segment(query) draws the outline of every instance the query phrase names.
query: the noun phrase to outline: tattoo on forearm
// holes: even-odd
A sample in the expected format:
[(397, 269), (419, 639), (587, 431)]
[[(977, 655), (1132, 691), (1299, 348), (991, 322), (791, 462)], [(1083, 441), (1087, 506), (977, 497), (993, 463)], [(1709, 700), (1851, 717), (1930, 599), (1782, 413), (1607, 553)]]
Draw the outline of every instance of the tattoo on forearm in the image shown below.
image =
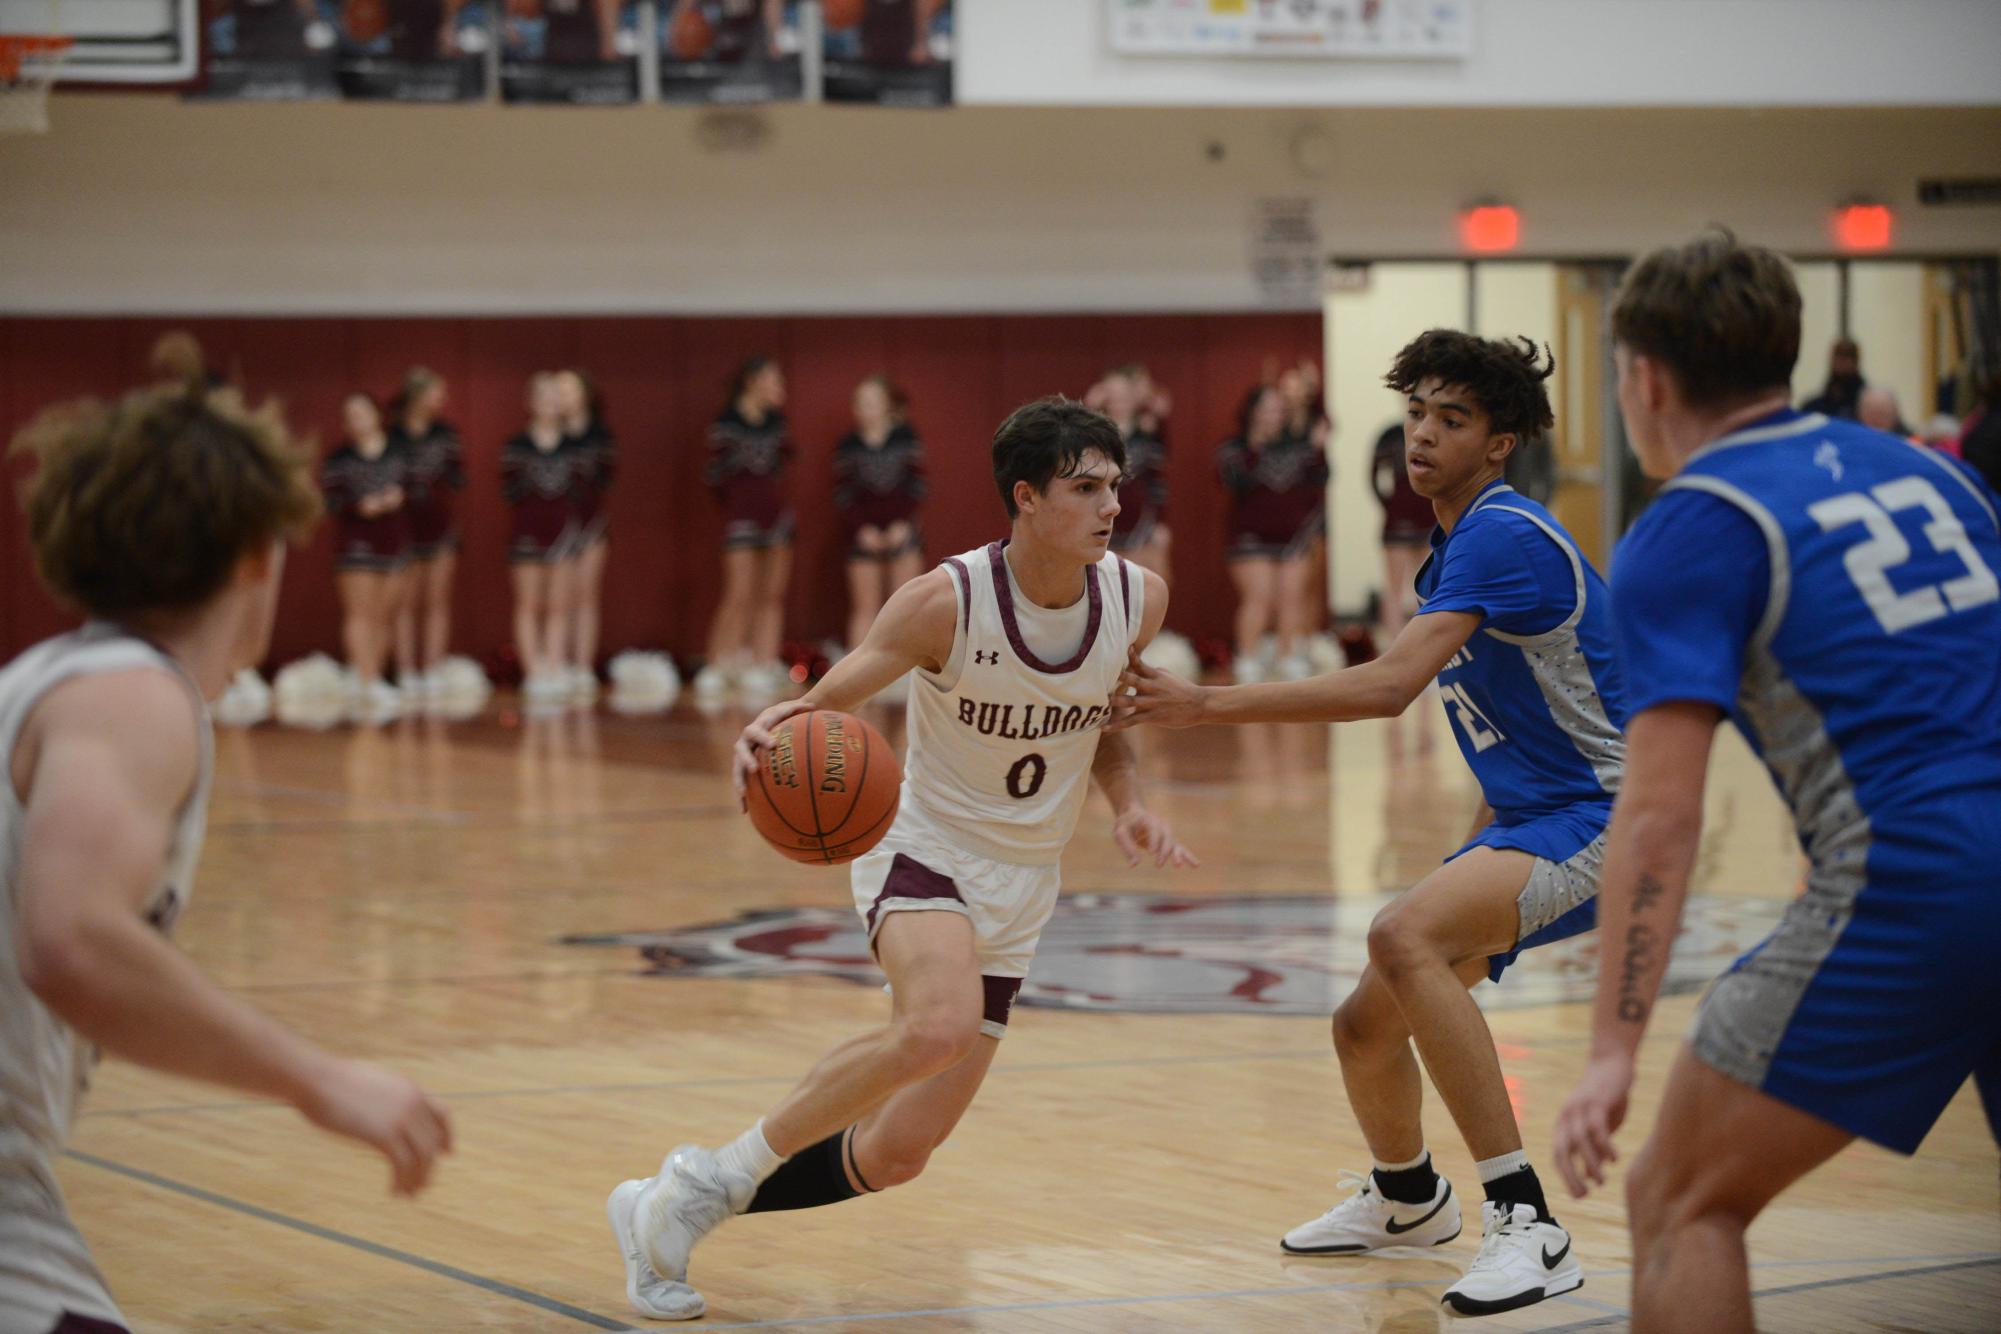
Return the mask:
[(1627, 929), (1625, 953), (1622, 961), (1617, 1012), (1622, 1021), (1644, 1024), (1650, 1012), (1650, 1005), (1644, 996), (1642, 977), (1653, 967), (1659, 942), (1658, 934), (1647, 924), (1635, 923)]
[(1636, 913), (1643, 911), (1655, 905), (1664, 893), (1664, 886), (1660, 880), (1652, 875), (1643, 873), (1640, 878), (1636, 887), (1633, 906)]

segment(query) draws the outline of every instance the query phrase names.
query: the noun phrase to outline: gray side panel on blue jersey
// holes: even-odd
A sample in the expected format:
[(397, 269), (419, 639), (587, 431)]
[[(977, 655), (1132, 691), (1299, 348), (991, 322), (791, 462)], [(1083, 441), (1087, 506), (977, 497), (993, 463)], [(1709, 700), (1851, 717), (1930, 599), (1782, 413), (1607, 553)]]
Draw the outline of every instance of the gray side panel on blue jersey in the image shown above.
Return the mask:
[(1818, 710), (1798, 691), (1768, 648), (1759, 646), (1750, 654), (1738, 704), (1791, 808), (1811, 863), (1805, 893), (1790, 905), (1780, 925), (1743, 963), (1716, 982), (1697, 1016), (1692, 1039), (1696, 1054), (1714, 1070), (1760, 1088), (1778, 1047), (1808, 987), (1846, 929), (1864, 885), (1873, 832), (1840, 755)]
[(1480, 506), (1516, 514), (1536, 525), (1564, 552), (1573, 572), (1574, 601), (1572, 610), (1562, 623), (1540, 636), (1518, 636), (1490, 628), (1485, 632), (1490, 638), (1520, 647), (1552, 718), (1564, 732), (1608, 795), (1619, 792), (1625, 757), (1623, 735), (1611, 721), (1576, 629), (1583, 619), (1588, 588), (1581, 556), (1560, 531), (1529, 510), (1501, 504)]

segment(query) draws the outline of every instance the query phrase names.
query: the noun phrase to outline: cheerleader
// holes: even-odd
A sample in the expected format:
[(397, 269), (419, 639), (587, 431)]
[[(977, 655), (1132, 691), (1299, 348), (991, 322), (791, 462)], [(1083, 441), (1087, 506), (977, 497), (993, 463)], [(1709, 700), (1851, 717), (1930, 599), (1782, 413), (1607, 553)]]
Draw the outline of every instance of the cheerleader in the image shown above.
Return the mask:
[(452, 623), (452, 596), (460, 538), (456, 518), (456, 494), (465, 487), (462, 447), (457, 429), (441, 417), (448, 397), (444, 379), (425, 367), (414, 367), (406, 374), (394, 405), (397, 419), (389, 431), (391, 445), (406, 455), (409, 473), (407, 502), (411, 565), (396, 628), (397, 677), (408, 695), (436, 694), (443, 686), (439, 670), (449, 651)]
[(847, 532), (847, 575), (851, 598), (846, 644), (859, 646), (888, 595), (922, 572), (923, 560), (919, 507), (925, 493), (922, 443), (906, 419), (907, 397), (887, 376), (878, 374), (865, 379), (855, 390), (852, 407), (855, 429), (838, 442), (834, 457), (834, 501)]
[(552, 704), (566, 699), (572, 690), (568, 644), (574, 556), (578, 535), (575, 507), (579, 455), (565, 447), (562, 393), (556, 375), (540, 372), (529, 380), (527, 426), (504, 445), (500, 465), (503, 497), (513, 509), (509, 553), (514, 595), (514, 628), (516, 647), (525, 676), (524, 694), (531, 703)]
[(1164, 521), (1167, 498), (1166, 447), (1160, 431), (1159, 417), (1149, 412), (1153, 391), (1142, 367), (1128, 366), (1109, 373), (1097, 386), (1098, 409), (1118, 426), (1127, 449), (1127, 467), (1119, 488), (1120, 513), (1115, 521), (1111, 549), (1167, 578), (1169, 534)]
[[(1324, 460), (1333, 422), (1325, 408), (1320, 369), (1311, 359), (1301, 359), (1296, 366), (1280, 374), (1275, 381), (1286, 406), (1288, 436), (1307, 439)], [(1303, 635), (1315, 634), (1323, 630), (1327, 604), (1326, 557), (1326, 535), (1324, 522), (1307, 553), (1309, 577), (1296, 588), (1301, 603), (1293, 610)]]
[(747, 695), (775, 695), (787, 679), (777, 660), (789, 574), (794, 523), (782, 476), (794, 450), (786, 434), (784, 375), (770, 358), (754, 357), (743, 364), (732, 383), (730, 401), (710, 428), (707, 478), (724, 512), (724, 586), (710, 631), (707, 662), (694, 683), (698, 696), (714, 699), (726, 692), (733, 676)]
[(600, 639), (603, 576), (608, 554), (608, 494), (616, 469), (616, 441), (605, 419), (602, 396), (581, 370), (564, 370), (555, 376), (561, 401), (565, 448), (571, 450), (577, 462), (575, 481), (577, 535), (572, 592), (572, 625), (568, 641), (573, 649), (572, 694), (585, 702), (596, 696), (598, 683), (595, 671)]
[(1326, 457), (1310, 438), (1288, 434), (1285, 399), (1275, 386), (1256, 389), (1245, 408), (1243, 433), (1218, 450), (1217, 469), (1232, 498), (1231, 537), (1227, 557), (1238, 596), (1235, 671), (1240, 684), (1260, 680), (1266, 675), (1257, 650), (1266, 631), (1275, 631), (1279, 675), (1296, 680), (1312, 674), (1301, 645), (1308, 626), (1303, 610), (1309, 605), (1314, 544), (1325, 534)]
[(404, 571), (409, 559), (408, 455), (389, 440), (375, 402), (366, 393), (354, 392), (342, 402), (344, 442), (329, 455), (322, 468), (322, 489), (334, 529), (334, 563), (343, 611), (343, 646), (353, 678), (353, 703), (358, 716), (381, 722), (393, 717), (401, 710), (401, 694), (381, 679), (403, 591)]
[(1415, 578), (1427, 551), (1435, 516), (1430, 500), (1414, 491), (1408, 477), (1403, 426), (1399, 422), (1384, 429), (1375, 442), (1372, 468), (1373, 489), (1385, 512), (1382, 539), (1384, 558), (1384, 587), (1380, 605), (1380, 630), (1384, 646), (1393, 641), (1416, 610)]

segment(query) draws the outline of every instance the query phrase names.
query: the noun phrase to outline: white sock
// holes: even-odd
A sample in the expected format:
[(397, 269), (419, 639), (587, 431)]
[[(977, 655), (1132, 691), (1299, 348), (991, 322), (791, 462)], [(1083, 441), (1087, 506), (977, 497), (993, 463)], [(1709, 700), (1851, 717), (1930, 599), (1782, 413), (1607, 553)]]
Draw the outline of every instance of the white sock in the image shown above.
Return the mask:
[(1417, 1156), (1408, 1162), (1398, 1163), (1388, 1163), (1378, 1160), (1373, 1160), (1373, 1166), (1376, 1171), (1385, 1172), (1392, 1172), (1412, 1170), (1422, 1166), (1427, 1163), (1430, 1157), (1428, 1150), (1421, 1150)]
[(1525, 1150), (1518, 1150), (1513, 1152), (1477, 1162), (1476, 1166), (1480, 1181), (1484, 1185), (1529, 1167), (1529, 1160)]
[(716, 1158), (719, 1165), (726, 1170), (751, 1176), (754, 1181), (760, 1184), (770, 1177), (785, 1160), (771, 1149), (763, 1133), (763, 1118), (733, 1141), (717, 1151)]

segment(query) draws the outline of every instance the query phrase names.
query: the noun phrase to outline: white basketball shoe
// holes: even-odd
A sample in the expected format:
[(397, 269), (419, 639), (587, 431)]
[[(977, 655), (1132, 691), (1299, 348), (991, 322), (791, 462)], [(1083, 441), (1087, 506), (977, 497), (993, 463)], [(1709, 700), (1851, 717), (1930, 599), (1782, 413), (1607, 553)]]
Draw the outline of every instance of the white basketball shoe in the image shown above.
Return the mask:
[[(654, 1318), (687, 1319), (702, 1314), (705, 1303), (686, 1282), (689, 1257), (696, 1243), (750, 1203), (759, 1183), (748, 1174), (724, 1170), (710, 1149), (688, 1144), (671, 1151), (658, 1173), (631, 1196), (628, 1226), (619, 1241), (627, 1258), (628, 1292), (636, 1308), (653, 1315), (648, 1305), (687, 1314), (659, 1314)], [(638, 1257), (667, 1288), (655, 1288), (634, 1277), (634, 1259), (627, 1238), (638, 1247)], [(619, 1198), (616, 1190), (607, 1212), (612, 1215)]]
[(686, 1282), (663, 1279), (649, 1263), (634, 1231), (635, 1207), (640, 1196), (655, 1183), (653, 1178), (627, 1180), (614, 1189), (607, 1201), (607, 1218), (624, 1260), (626, 1275), (626, 1292), (630, 1305), (644, 1317), (662, 1320), (688, 1320), (705, 1314), (705, 1299)]
[(1535, 1208), (1527, 1204), (1504, 1205), (1489, 1200), (1483, 1204), (1484, 1233), (1480, 1250), (1466, 1274), (1446, 1291), (1441, 1302), (1453, 1315), (1480, 1316), (1515, 1310), (1582, 1287), (1583, 1275), (1568, 1233), (1558, 1225), (1539, 1221)]
[(1320, 1217), (1293, 1229), (1281, 1240), (1281, 1249), (1295, 1255), (1359, 1254), (1394, 1246), (1438, 1246), (1458, 1238), (1462, 1225), (1460, 1208), (1448, 1182), (1440, 1175), (1432, 1199), (1420, 1205), (1387, 1200), (1378, 1191), (1372, 1174), (1340, 1173), (1344, 1185), (1359, 1188)]

